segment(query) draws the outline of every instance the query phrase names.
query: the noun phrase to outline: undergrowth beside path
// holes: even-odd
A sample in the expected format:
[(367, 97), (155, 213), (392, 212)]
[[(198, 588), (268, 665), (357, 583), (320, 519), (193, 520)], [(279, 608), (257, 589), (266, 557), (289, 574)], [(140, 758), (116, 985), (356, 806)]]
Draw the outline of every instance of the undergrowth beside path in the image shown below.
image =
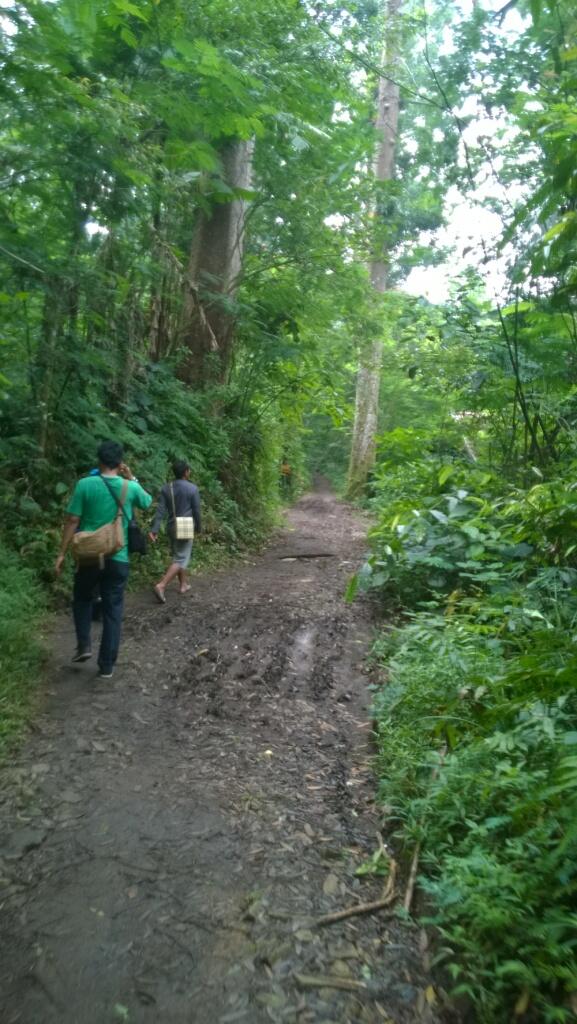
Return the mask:
[(395, 494), (395, 478), (384, 465), (373, 504), (380, 516), (372, 535), (373, 554), (354, 582), (373, 589), (404, 611), (399, 626), (379, 637), (372, 655), (386, 668), (388, 683), (375, 693), (381, 801), (408, 855), (420, 848), (420, 887), (426, 895), (426, 921), (436, 932), (436, 962), (456, 998), (464, 998), (482, 1024), (501, 1024), (504, 1020), (570, 1022), (577, 1011), (577, 962), (575, 951), (577, 869), (577, 572), (573, 565), (575, 495), (572, 470), (525, 490), (503, 489), (501, 481), (466, 470), (466, 476), (446, 465), (434, 476), (425, 460), (412, 466), (413, 491)]
[(32, 570), (24, 568), (16, 555), (0, 544), (0, 576), (2, 583), (0, 590), (0, 757), (27, 719), (31, 704), (31, 700), (40, 671), (44, 655), (40, 632), (47, 613), (47, 599)]

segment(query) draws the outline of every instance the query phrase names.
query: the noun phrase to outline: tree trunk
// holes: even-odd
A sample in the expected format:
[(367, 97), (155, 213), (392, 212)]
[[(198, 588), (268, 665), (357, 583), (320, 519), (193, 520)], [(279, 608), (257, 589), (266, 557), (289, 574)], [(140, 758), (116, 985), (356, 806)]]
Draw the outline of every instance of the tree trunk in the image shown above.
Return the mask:
[[(168, 256), (169, 251), (164, 240), (162, 195), (163, 177), (161, 169), (157, 168), (154, 175), (155, 195), (152, 217), (152, 231), (154, 239), (153, 259), (155, 266), (155, 277), (151, 288), (148, 333), (149, 355), (152, 362), (157, 362), (167, 356), (173, 342), (169, 329), (171, 288), (174, 269)], [(160, 137), (163, 152), (166, 139), (163, 125), (159, 125)]]
[[(363, 491), (375, 460), (375, 442), (378, 426), (379, 394), (382, 357), (382, 339), (378, 338), (367, 344), (360, 353), (356, 390), (355, 414), (349, 468), (347, 492), (349, 497), (356, 497)], [(378, 85), (377, 105), (375, 125), (380, 134), (374, 161), (374, 173), (376, 181), (386, 181), (393, 178), (399, 113), (399, 88), (393, 81), (380, 77)], [(395, 20), (400, 11), (402, 0), (388, 0), (387, 9), (386, 42), (382, 61), (386, 68), (394, 68), (398, 48), (396, 42), (398, 34)], [(376, 253), (369, 266), (371, 285), (377, 294), (386, 293), (388, 286), (388, 265), (387, 252)]]
[[(187, 351), (180, 368), (180, 377), (187, 383), (198, 386), (227, 381), (231, 365), (235, 323), (234, 301), (239, 283), (243, 259), (247, 202), (236, 197), (228, 202), (214, 204), (210, 212), (199, 211), (193, 237), (185, 287), (181, 340)], [(238, 140), (227, 145), (222, 155), (224, 181), (233, 189), (250, 189), (254, 140)]]
[(53, 383), (55, 372), (57, 323), (59, 315), (58, 304), (58, 291), (51, 281), (44, 295), (42, 318), (42, 325), (39, 348), (37, 355), (37, 370), (39, 382), (38, 391), (39, 398), (38, 403), (40, 415), (38, 434), (38, 442), (40, 451), (43, 457), (47, 455), (50, 420), (52, 409)]

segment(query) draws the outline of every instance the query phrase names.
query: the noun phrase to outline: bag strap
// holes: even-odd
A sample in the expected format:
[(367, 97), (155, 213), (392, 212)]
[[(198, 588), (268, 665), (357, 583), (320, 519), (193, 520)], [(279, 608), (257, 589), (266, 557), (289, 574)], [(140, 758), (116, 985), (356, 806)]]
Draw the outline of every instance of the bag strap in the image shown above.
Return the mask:
[(173, 513), (173, 517), (176, 521), (177, 515), (176, 517), (175, 501), (173, 487), (172, 481), (169, 486), (171, 495)]
[(118, 507), (118, 511), (114, 518), (116, 519), (118, 515), (122, 516), (124, 514), (128, 523), (130, 522), (124, 507), (128, 488), (128, 480), (124, 480), (121, 492), (120, 501), (118, 498), (105, 477), (101, 475), (100, 477), (105, 484), (109, 492), (112, 496)]

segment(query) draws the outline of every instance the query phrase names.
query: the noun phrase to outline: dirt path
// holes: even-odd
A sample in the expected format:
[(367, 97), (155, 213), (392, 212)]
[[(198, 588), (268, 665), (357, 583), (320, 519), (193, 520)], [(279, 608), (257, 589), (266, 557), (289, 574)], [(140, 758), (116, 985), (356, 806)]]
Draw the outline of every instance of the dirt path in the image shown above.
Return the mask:
[[(429, 1018), (414, 931), (381, 914), (315, 929), (315, 917), (380, 895), (382, 880), (359, 879), (353, 872), (377, 847), (369, 743), (367, 678), (361, 672), (371, 630), (368, 608), (343, 604), (343, 589), (364, 548), (364, 527), (358, 516), (324, 492), (304, 498), (288, 515), (288, 526), (253, 564), (197, 578), (191, 596), (171, 594), (162, 608), (143, 594), (130, 602), (118, 676), (110, 683), (96, 683), (93, 668), (68, 666), (72, 638), (69, 624), (59, 638), (45, 708), (15, 764), (5, 773), (0, 810), (2, 937), (0, 1017), (2, 1024), (150, 1024), (258, 1024), (262, 1021), (329, 1024), (420, 1021)], [(310, 976), (334, 976), (330, 984), (311, 988)]]

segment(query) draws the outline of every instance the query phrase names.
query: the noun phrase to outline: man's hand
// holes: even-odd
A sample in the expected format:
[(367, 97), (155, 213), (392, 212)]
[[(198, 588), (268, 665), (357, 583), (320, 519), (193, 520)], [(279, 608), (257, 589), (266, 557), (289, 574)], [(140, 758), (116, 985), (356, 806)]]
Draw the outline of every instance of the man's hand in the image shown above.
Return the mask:
[(121, 463), (118, 468), (119, 475), (123, 477), (124, 479), (129, 480), (133, 480), (134, 478), (132, 473), (130, 469), (127, 464)]
[(151, 542), (156, 543), (158, 536), (158, 534), (151, 531), (152, 532), (149, 532), (148, 536)]
[(70, 514), (68, 514), (63, 531), (60, 552), (55, 562), (54, 569), (56, 576), (60, 576), (66, 553), (74, 535), (78, 528), (80, 523), (80, 517)]

